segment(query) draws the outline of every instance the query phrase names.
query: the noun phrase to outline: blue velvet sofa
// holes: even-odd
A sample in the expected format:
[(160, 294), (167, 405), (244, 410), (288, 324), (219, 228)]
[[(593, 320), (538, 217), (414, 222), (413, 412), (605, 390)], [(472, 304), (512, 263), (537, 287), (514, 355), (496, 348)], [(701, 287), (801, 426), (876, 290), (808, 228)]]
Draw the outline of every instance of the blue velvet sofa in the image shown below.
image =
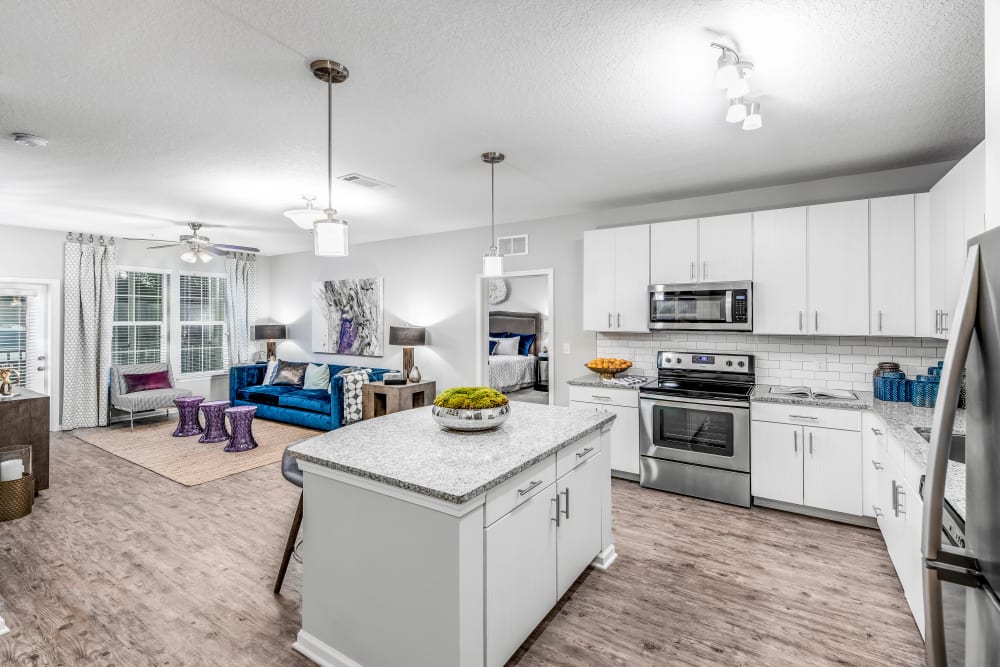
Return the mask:
[[(262, 385), (267, 363), (232, 366), (230, 370), (230, 404), (235, 405), (252, 405), (257, 407), (257, 417), (328, 431), (336, 429), (342, 425), (343, 379), (336, 374), (350, 366), (329, 364), (332, 390), (307, 390), (291, 386)], [(373, 381), (380, 380), (389, 369), (372, 369), (370, 376)]]

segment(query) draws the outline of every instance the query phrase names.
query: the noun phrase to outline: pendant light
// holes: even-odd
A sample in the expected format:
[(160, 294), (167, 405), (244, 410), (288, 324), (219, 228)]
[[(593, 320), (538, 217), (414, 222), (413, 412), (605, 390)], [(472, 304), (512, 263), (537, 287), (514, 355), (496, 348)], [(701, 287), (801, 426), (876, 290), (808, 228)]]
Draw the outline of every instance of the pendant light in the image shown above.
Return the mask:
[(760, 106), (759, 102), (753, 102), (749, 104), (748, 114), (744, 120), (742, 126), (742, 130), (754, 130), (762, 128), (762, 118), (760, 112)]
[(283, 214), (299, 227), (308, 230), (312, 229), (315, 222), (323, 218), (323, 212), (313, 207), (314, 197), (303, 195), (302, 198), (306, 203), (305, 208), (295, 209), (287, 211)]
[(743, 97), (739, 97), (734, 99), (729, 100), (729, 106), (727, 110), (726, 119), (727, 122), (734, 123), (742, 122), (747, 116), (747, 109)]
[(495, 165), (505, 160), (504, 154), (497, 152), (485, 152), (481, 156), (482, 161), (491, 165), (491, 245), (488, 251), (483, 257), (483, 277), (501, 277), (503, 273), (503, 257), (497, 248), (495, 233)]
[(328, 206), (323, 212), (324, 217), (315, 220), (312, 225), (314, 232), (314, 254), (318, 256), (327, 256), (344, 257), (349, 255), (349, 228), (346, 221), (334, 218), (336, 211), (332, 207), (333, 174), (332, 169), (332, 84), (344, 82), (349, 76), (348, 68), (332, 60), (315, 60), (310, 65), (310, 69), (316, 78), (328, 84), (327, 106), (328, 116), (327, 128), (328, 132)]

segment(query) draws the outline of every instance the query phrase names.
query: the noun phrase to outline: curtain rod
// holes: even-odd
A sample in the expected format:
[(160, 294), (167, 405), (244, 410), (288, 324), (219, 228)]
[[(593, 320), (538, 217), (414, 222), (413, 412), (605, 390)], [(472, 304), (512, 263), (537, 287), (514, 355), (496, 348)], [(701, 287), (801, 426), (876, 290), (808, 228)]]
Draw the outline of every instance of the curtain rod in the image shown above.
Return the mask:
[(84, 243), (93, 243), (97, 242), (101, 245), (115, 245), (116, 242), (114, 237), (110, 236), (106, 237), (102, 235), (96, 237), (92, 234), (86, 235), (82, 233), (77, 233), (74, 237), (74, 233), (68, 231), (66, 238), (67, 242)]

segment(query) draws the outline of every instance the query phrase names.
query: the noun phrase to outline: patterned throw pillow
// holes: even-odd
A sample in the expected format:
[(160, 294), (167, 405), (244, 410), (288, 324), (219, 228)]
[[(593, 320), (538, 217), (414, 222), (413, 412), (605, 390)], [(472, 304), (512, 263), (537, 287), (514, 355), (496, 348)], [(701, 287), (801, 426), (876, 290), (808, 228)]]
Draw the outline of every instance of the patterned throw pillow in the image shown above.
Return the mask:
[(306, 369), (309, 363), (303, 362), (288, 362), (279, 360), (275, 375), (271, 382), (272, 385), (303, 386)]
[(342, 424), (350, 424), (361, 420), (363, 413), (363, 385), (369, 382), (369, 369), (346, 369), (336, 374), (342, 377), (343, 389)]

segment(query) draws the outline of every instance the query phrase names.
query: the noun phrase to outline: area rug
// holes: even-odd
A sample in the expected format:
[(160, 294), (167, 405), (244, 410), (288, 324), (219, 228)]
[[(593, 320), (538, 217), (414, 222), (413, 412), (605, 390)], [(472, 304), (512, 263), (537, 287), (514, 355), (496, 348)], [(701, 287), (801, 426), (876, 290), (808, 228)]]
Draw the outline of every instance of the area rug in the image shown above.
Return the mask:
[(172, 437), (176, 422), (176, 416), (168, 421), (160, 420), (135, 425), (134, 431), (130, 431), (128, 424), (118, 424), (110, 427), (79, 429), (72, 432), (75, 436), (106, 451), (186, 486), (194, 486), (280, 461), (287, 446), (323, 433), (312, 429), (256, 418), (253, 423), (253, 435), (259, 446), (253, 450), (227, 453), (223, 451), (226, 443), (200, 444), (197, 436), (185, 437)]

